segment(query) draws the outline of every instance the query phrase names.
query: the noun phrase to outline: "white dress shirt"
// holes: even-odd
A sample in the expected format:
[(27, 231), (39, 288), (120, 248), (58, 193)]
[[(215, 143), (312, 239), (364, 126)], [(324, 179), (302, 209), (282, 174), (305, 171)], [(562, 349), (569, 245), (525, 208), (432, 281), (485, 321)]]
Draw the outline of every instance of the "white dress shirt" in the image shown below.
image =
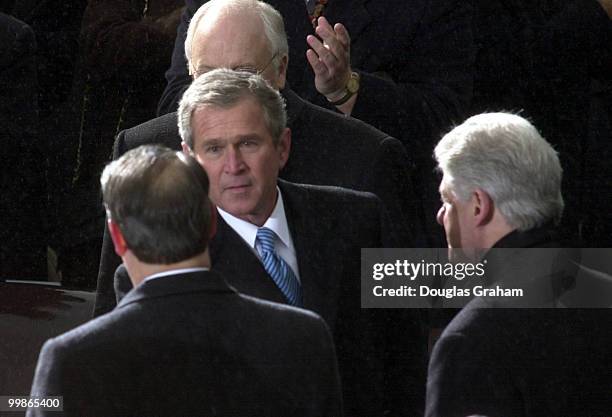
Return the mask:
[[(279, 237), (274, 241), (275, 252), (288, 264), (299, 281), (300, 279), (296, 252), (289, 229), (287, 221), (281, 191), (277, 188), (277, 200), (273, 211), (262, 227), (270, 228)], [(261, 261), (261, 250), (259, 242), (256, 243), (256, 238), (258, 226), (236, 217), (219, 208), (218, 212), (228, 224), (249, 246)]]

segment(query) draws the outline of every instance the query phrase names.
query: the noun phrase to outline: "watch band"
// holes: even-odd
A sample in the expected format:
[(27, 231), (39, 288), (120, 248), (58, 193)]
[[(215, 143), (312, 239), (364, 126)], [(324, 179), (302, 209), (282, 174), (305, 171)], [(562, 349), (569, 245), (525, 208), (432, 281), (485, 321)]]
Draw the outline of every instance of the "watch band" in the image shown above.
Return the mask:
[(345, 94), (339, 99), (334, 101), (330, 101), (330, 105), (331, 104), (335, 106), (339, 106), (347, 102), (351, 97), (357, 93), (359, 89), (360, 77), (359, 73), (353, 71), (349, 80), (345, 88)]

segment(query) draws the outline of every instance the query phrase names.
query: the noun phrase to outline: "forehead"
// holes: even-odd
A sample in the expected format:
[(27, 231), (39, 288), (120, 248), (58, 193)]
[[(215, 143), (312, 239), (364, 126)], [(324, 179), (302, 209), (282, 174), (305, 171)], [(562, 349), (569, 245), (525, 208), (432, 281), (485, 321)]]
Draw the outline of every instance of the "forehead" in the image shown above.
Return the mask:
[(271, 138), (271, 135), (265, 123), (262, 109), (258, 102), (253, 98), (248, 97), (240, 100), (238, 103), (228, 108), (224, 108), (213, 106), (206, 106), (197, 108), (194, 112), (191, 122), (194, 133), (194, 139), (198, 141), (214, 139), (226, 139), (254, 135)]
[(452, 192), (452, 178), (451, 178), (446, 174), (444, 174), (440, 182), (439, 187), (439, 192), (442, 197), (446, 197), (448, 198), (452, 197), (453, 193)]
[(225, 67), (231, 67), (248, 63), (255, 63), (262, 56), (268, 53), (269, 46), (260, 17), (256, 14), (243, 11), (223, 12), (212, 11), (205, 15), (199, 23), (193, 39), (192, 59), (196, 65), (205, 65), (212, 68)]

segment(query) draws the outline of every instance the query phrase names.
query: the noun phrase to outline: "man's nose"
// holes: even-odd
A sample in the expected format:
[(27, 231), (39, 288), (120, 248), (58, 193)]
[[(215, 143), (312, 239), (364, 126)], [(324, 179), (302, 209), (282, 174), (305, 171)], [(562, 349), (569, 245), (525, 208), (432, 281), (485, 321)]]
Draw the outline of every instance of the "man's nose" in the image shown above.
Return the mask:
[(442, 205), (438, 211), (437, 214), (436, 218), (438, 223), (443, 226), (445, 226), (444, 225), (445, 205), (443, 203)]
[(225, 172), (233, 174), (237, 174), (241, 172), (245, 169), (245, 165), (239, 148), (229, 146), (226, 154), (225, 165)]

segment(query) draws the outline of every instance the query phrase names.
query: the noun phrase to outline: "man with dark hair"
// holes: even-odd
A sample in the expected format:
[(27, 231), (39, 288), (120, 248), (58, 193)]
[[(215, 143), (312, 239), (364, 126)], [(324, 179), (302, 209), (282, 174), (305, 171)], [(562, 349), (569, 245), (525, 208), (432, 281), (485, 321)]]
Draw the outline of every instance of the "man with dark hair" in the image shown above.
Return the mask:
[[(355, 416), (378, 416), (389, 410), (394, 415), (409, 413), (421, 407), (424, 370), (424, 340), (417, 316), (408, 318), (402, 313), (360, 309), (360, 248), (397, 246), (393, 231), (380, 199), (371, 194), (334, 187), (295, 184), (278, 179), (278, 171), (288, 162), (291, 143), (291, 131), (286, 127), (282, 96), (261, 77), (245, 72), (217, 69), (198, 77), (185, 93), (178, 114), (184, 152), (195, 157), (207, 172), (210, 180), (210, 198), (218, 209), (218, 231), (211, 244), (212, 269), (223, 273), (231, 285), (246, 294), (273, 301), (302, 306), (322, 316), (330, 327), (338, 350), (339, 368), (343, 383), (344, 403), (348, 414)], [(112, 302), (112, 279), (99, 282), (98, 299)], [(119, 298), (129, 281), (122, 266), (114, 276)], [(108, 271), (117, 263), (101, 266)]]
[[(208, 242), (215, 229), (215, 210), (208, 198), (208, 178), (194, 158), (162, 147), (144, 146), (131, 151), (106, 167), (101, 180), (109, 227), (116, 251), (121, 257), (134, 287), (121, 301), (114, 311), (47, 342), (41, 351), (32, 388), (32, 396), (63, 396), (64, 414), (69, 415), (169, 415), (246, 415), (341, 416), (340, 386), (333, 344), (327, 327), (321, 318), (310, 312), (241, 295), (226, 283), (222, 276), (210, 270)], [(27, 415), (54, 415), (53, 411), (31, 408)]]

